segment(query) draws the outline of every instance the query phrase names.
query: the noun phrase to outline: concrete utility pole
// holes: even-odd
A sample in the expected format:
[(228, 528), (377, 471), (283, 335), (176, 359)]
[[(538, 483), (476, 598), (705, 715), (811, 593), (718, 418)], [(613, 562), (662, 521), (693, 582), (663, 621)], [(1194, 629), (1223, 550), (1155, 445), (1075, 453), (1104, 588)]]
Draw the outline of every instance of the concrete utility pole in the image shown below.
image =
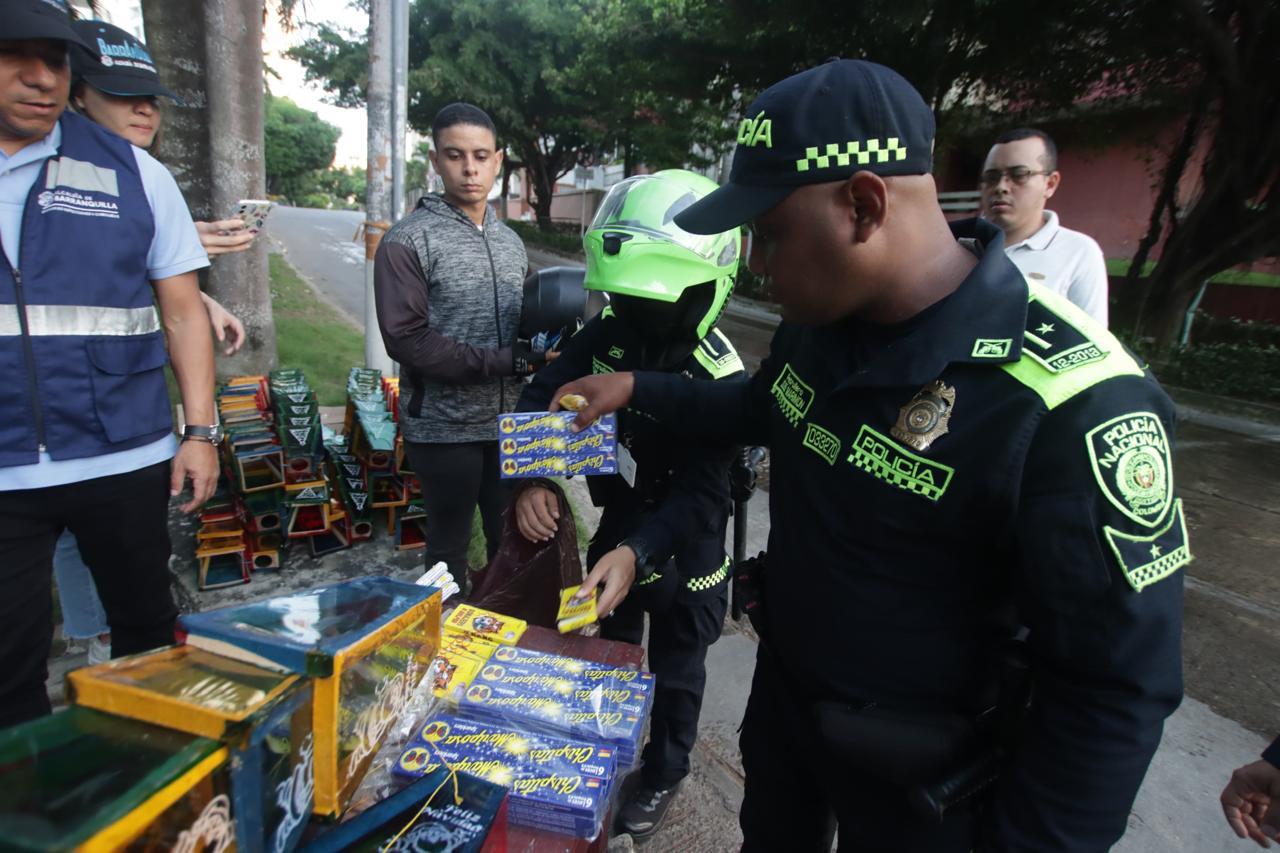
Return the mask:
[(392, 216), (396, 220), (407, 214), (406, 203), (407, 112), (408, 100), (407, 84), (408, 68), (409, 0), (392, 0), (393, 6), (392, 33), (392, 133), (391, 140), (392, 162)]
[(386, 352), (378, 326), (373, 284), (373, 264), (376, 250), (381, 238), (392, 222), (391, 171), (392, 0), (370, 0), (369, 55), (369, 79), (367, 97), (368, 136), (365, 241), (366, 255), (365, 366), (378, 369), (387, 375), (393, 375), (395, 366)]

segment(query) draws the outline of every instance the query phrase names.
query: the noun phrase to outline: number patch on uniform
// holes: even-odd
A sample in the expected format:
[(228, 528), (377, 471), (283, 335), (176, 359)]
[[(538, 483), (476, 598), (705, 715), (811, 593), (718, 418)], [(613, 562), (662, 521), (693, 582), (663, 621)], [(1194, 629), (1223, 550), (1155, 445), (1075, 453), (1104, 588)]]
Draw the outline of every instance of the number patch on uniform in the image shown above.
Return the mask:
[(1104, 534), (1128, 582), (1138, 593), (1146, 587), (1168, 577), (1191, 561), (1182, 503), (1180, 499), (1175, 501), (1167, 525), (1147, 536), (1135, 536), (1104, 525)]
[(1037, 361), (1052, 373), (1060, 373), (1104, 359), (1108, 353), (1087, 336), (1034, 299), (1028, 306), (1027, 330), (1024, 334), (1027, 344), (1023, 349), (1024, 353)]
[(1088, 432), (1085, 439), (1095, 477), (1106, 498), (1128, 518), (1148, 528), (1156, 527), (1163, 521), (1172, 500), (1173, 478), (1169, 444), (1162, 422), (1155, 414), (1148, 412), (1134, 412), (1114, 418)]
[(841, 441), (837, 436), (825, 429), (809, 422), (803, 442), (803, 446), (815, 452), (826, 461), (829, 465), (833, 465), (837, 459), (841, 448)]

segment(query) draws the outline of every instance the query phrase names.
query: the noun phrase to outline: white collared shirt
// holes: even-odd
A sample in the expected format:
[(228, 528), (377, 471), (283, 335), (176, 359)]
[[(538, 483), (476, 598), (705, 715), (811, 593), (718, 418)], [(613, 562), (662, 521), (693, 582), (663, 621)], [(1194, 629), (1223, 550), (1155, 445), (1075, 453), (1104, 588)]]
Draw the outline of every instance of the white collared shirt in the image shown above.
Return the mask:
[(1034, 281), (1065, 297), (1105, 326), (1108, 320), (1108, 279), (1104, 256), (1098, 244), (1090, 236), (1061, 226), (1056, 212), (1045, 210), (1044, 225), (1028, 238), (1004, 248), (1008, 256), (1028, 280)]

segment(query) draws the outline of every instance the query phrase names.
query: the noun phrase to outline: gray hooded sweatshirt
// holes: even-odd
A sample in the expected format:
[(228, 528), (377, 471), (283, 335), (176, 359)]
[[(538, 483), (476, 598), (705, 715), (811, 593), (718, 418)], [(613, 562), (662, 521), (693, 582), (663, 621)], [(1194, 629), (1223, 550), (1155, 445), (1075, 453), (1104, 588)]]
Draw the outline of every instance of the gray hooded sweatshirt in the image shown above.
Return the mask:
[(522, 287), (528, 263), (522, 240), (487, 208), (482, 230), (467, 215), (438, 195), (423, 196), (416, 209), (386, 232), (375, 257), (375, 296), (379, 326), (389, 355), (401, 365), (400, 416), (405, 440), (426, 443), (452, 443), (497, 440), (496, 415), (515, 408), (522, 383), (513, 374), (511, 347), (517, 334), (522, 304)]

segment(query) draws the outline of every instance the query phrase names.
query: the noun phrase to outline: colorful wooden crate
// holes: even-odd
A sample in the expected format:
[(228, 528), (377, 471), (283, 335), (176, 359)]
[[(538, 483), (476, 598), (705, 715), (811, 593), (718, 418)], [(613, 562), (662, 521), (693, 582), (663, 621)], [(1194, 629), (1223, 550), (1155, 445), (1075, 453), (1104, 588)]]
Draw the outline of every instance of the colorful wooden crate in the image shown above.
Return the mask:
[(338, 816), (345, 808), (392, 724), (433, 660), (440, 636), (440, 593), (436, 589), (379, 577), (365, 578), (255, 602), (182, 616), (181, 625), (192, 645), (263, 666), (311, 676), (315, 687), (314, 705), (316, 813), (323, 816)]
[(189, 646), (175, 646), (72, 671), (68, 676), (68, 693), (75, 704), (223, 742), (230, 750), (230, 782), (237, 841), (241, 850), (283, 853), (295, 847), (314, 806), (314, 739), (312, 731), (312, 685), (307, 679), (220, 656)]
[(183, 850), (227, 850), (235, 848), (233, 807), (230, 788), (229, 749), (217, 741), (75, 706), (62, 712), (0, 731), (0, 847), (9, 850), (54, 851)]

